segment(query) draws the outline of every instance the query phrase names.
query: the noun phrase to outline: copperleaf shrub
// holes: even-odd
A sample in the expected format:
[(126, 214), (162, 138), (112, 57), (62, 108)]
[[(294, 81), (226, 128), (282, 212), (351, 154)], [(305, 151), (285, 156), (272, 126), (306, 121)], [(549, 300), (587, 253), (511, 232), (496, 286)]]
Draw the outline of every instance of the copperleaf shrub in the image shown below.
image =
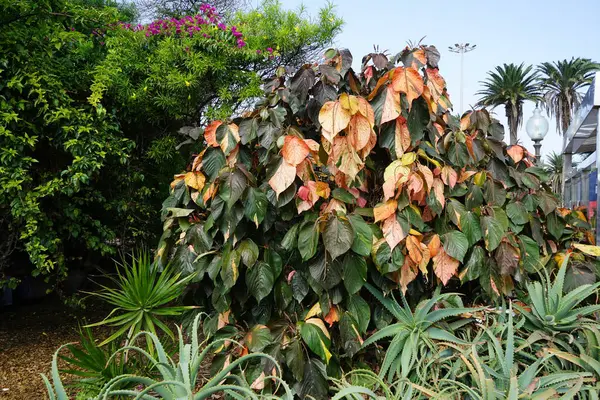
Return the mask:
[[(392, 59), (378, 52), (364, 56), (360, 73), (353, 71), (350, 51), (328, 49), (321, 65), (307, 64), (291, 75), (283, 68), (263, 83), (264, 95), (251, 112), (225, 120), (214, 120), (202, 130), (202, 150), (194, 155), (186, 171), (174, 177), (170, 195), (163, 204), (164, 231), (156, 253), (160, 262), (172, 261), (184, 274), (196, 273), (194, 294), (189, 298), (214, 315), (204, 328), (208, 335), (229, 324), (260, 324), (262, 333), (270, 333), (272, 342), (267, 348), (288, 366), (295, 379), (303, 381), (298, 393), (320, 397), (325, 374), (337, 375), (340, 364), (359, 351), (367, 330), (384, 327), (393, 319), (363, 288), (367, 281), (384, 292), (397, 289), (414, 299), (433, 292), (439, 285), (456, 287), (469, 282), (471, 293), (494, 299), (510, 293), (539, 269), (577, 242), (589, 242), (585, 217), (577, 212), (557, 208), (557, 198), (546, 186), (547, 176), (523, 146), (505, 147), (502, 126), (484, 110), (469, 111), (459, 118), (453, 116), (445, 81), (438, 70), (439, 53), (433, 45), (405, 49)], [(584, 262), (587, 256), (575, 250)]]

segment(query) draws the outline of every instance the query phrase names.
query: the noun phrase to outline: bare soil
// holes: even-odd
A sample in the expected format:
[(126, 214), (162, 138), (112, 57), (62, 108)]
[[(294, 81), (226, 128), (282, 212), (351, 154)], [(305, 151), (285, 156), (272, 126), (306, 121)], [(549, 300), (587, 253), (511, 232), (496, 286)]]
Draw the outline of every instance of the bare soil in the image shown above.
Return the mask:
[(57, 298), (49, 297), (36, 304), (23, 305), (7, 309), (0, 309), (0, 400), (16, 399), (15, 400), (43, 399), (47, 398), (45, 387), (41, 378), (40, 374), (50, 375), (52, 357), (57, 348), (66, 343), (79, 341), (78, 328), (84, 324), (101, 320), (106, 315), (103, 310), (90, 309), (82, 310), (76, 310), (65, 305)]

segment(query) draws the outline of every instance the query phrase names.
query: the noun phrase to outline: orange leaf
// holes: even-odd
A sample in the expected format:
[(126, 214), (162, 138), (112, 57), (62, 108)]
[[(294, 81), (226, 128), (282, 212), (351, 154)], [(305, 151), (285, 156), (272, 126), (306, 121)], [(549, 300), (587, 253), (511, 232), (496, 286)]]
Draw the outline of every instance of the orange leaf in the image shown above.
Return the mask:
[(417, 70), (423, 67), (427, 62), (427, 58), (425, 52), (422, 48), (418, 48), (411, 51), (409, 58), (410, 62), (411, 60), (411, 65), (407, 65)]
[(460, 123), (460, 129), (461, 131), (465, 131), (469, 128), (470, 124), (471, 116), (472, 113), (469, 111), (461, 118)]
[(384, 85), (388, 83), (389, 79), (389, 73), (386, 73), (378, 80), (376, 85), (372, 92), (371, 92), (367, 98), (368, 101), (371, 101), (378, 93), (380, 88)]
[(203, 195), (203, 198), (204, 204), (207, 204), (208, 200), (211, 200), (215, 196), (217, 192), (218, 186), (213, 182), (205, 191)]
[(295, 136), (287, 135), (284, 140), (284, 144), (281, 151), (282, 156), (290, 165), (296, 166), (302, 162), (309, 154), (310, 150), (306, 143), (301, 139)]
[(205, 183), (205, 176), (200, 172), (188, 172), (185, 176), (185, 183), (187, 186), (199, 191), (204, 187)]
[(385, 219), (382, 227), (382, 231), (385, 239), (389, 246), (392, 251), (406, 236), (408, 232), (404, 232), (394, 213)]
[(386, 219), (391, 215), (395, 214), (397, 207), (397, 200), (390, 200), (382, 204), (375, 207), (373, 211), (375, 222), (378, 222)]
[(399, 116), (396, 118), (395, 133), (395, 152), (397, 158), (401, 158), (406, 151), (410, 148), (411, 144), (411, 139), (408, 127), (407, 120), (403, 116)]
[(446, 285), (450, 278), (456, 274), (459, 265), (459, 261), (449, 256), (444, 250), (441, 246), (437, 255), (433, 259), (433, 268), (434, 272), (438, 278), (442, 281), (443, 285)]
[(400, 277), (399, 281), (403, 294), (405, 294), (407, 289), (408, 284), (414, 280), (417, 276), (418, 272), (417, 272), (415, 264), (409, 257), (405, 257), (403, 266), (401, 268), (400, 273)]
[(385, 91), (385, 99), (382, 107), (381, 124), (396, 119), (400, 114), (400, 97), (398, 93), (393, 89), (392, 85), (388, 85)]
[(415, 173), (412, 173), (409, 177), (408, 185), (409, 195), (412, 201), (413, 199), (414, 201), (414, 197), (419, 197), (419, 194), (422, 193), (424, 187), (424, 183), (422, 178), (421, 178), (419, 174)]
[(350, 121), (348, 130), (347, 139), (351, 146), (356, 150), (360, 150), (364, 148), (368, 143), (371, 135), (372, 127), (368, 119), (360, 114), (355, 114)]
[(427, 191), (429, 192), (432, 188), (434, 179), (432, 171), (426, 166), (418, 163), (418, 167), (419, 171), (422, 175), (427, 185)]
[(312, 139), (304, 139), (305, 144), (307, 145), (311, 152), (318, 153), (320, 147), (319, 143)]
[(404, 93), (407, 97), (409, 108), (411, 107), (413, 100), (417, 98), (423, 94), (424, 86), (423, 79), (417, 70), (411, 67), (398, 67), (393, 70), (393, 75), (392, 86), (395, 91)]
[(515, 164), (522, 160), (523, 159), (525, 154), (524, 152), (524, 148), (522, 146), (516, 145), (512, 145), (514, 146), (510, 146), (507, 150), (508, 155), (512, 158)]
[(434, 234), (429, 242), (427, 246), (429, 250), (430, 254), (431, 257), (435, 257), (438, 253), (441, 246), (441, 243), (440, 238), (438, 234)]
[(278, 168), (274, 175), (273, 175), (269, 181), (269, 184), (276, 194), (278, 199), (279, 194), (286, 190), (294, 182), (296, 175), (296, 169), (293, 165), (289, 164), (286, 160), (282, 159)]
[(421, 243), (417, 237), (412, 235), (408, 235), (406, 239), (406, 247), (408, 251), (408, 254), (415, 264), (417, 264), (421, 262), (423, 256), (422, 252)]
[(350, 112), (342, 107), (338, 101), (329, 101), (324, 104), (319, 113), (319, 122), (322, 127), (322, 134), (329, 142), (333, 143), (333, 140), (339, 132), (347, 127), (351, 117)]
[(439, 73), (439, 68), (427, 68), (425, 72), (427, 79), (427, 87), (429, 88), (433, 101), (437, 103), (442, 95), (446, 86), (446, 83), (444, 79)]
[(354, 181), (357, 175), (363, 167), (364, 163), (354, 148), (349, 142), (349, 138), (339, 136), (335, 138), (332, 152), (330, 156), (329, 165), (333, 164), (334, 167), (348, 176), (350, 182)]
[(375, 120), (374, 112), (371, 106), (367, 100), (361, 97), (358, 97), (358, 112), (362, 115), (368, 120), (372, 127), (374, 126)]
[(192, 163), (191, 171), (200, 171), (202, 164), (202, 159), (206, 149), (204, 149), (195, 157)]
[(443, 208), (444, 208), (445, 204), (444, 189), (444, 185), (442, 181), (438, 178), (434, 178), (433, 187), (434, 193), (436, 197), (436, 198)]
[(204, 131), (204, 135), (205, 139), (208, 144), (209, 145), (213, 147), (220, 147), (220, 146), (216, 139), (216, 131), (218, 127), (222, 124), (222, 121), (217, 120), (212, 122), (206, 127)]
[(461, 171), (460, 175), (458, 179), (458, 183), (462, 183), (464, 182), (472, 176), (476, 174), (476, 171), (471, 171), (461, 170)]
[(340, 317), (336, 306), (332, 306), (329, 311), (328, 313), (324, 318), (325, 322), (329, 323), (329, 327), (332, 327), (334, 322), (335, 322), (339, 321)]
[(442, 168), (441, 174), (441, 178), (444, 184), (450, 186), (450, 188), (452, 188), (456, 185), (458, 177), (456, 171), (452, 168), (446, 165)]

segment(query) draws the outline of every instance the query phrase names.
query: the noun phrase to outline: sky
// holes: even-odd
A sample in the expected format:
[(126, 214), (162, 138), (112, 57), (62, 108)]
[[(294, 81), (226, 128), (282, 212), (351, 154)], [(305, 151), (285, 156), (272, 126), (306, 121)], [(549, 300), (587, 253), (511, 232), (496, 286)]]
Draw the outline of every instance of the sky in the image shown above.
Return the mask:
[[(336, 13), (346, 21), (342, 32), (336, 39), (335, 46), (349, 49), (353, 54), (355, 67), (359, 68), (362, 56), (373, 51), (373, 45), (378, 45), (381, 50), (388, 49), (393, 56), (410, 41), (417, 42), (425, 36), (423, 43), (436, 46), (441, 53), (440, 72), (445, 79), (455, 110), (459, 112), (460, 94), (460, 55), (449, 52), (447, 48), (455, 43), (467, 42), (478, 45), (475, 50), (464, 55), (464, 107), (465, 111), (479, 99), (475, 94), (481, 87), (479, 82), (485, 79), (487, 72), (504, 63), (521, 63), (537, 65), (542, 62), (582, 57), (600, 61), (600, 0), (433, 0), (425, 2), (414, 0), (335, 0)], [(554, 119), (544, 114), (549, 120), (549, 131), (542, 143), (542, 157), (553, 151), (561, 152), (562, 138), (558, 133)], [(326, 0), (281, 0), (286, 8), (295, 9), (303, 3), (311, 15), (317, 15), (319, 9), (325, 4)], [(519, 141), (533, 153), (533, 143), (526, 134), (525, 124), (533, 112), (535, 105), (527, 101), (524, 106), (523, 124), (519, 131)], [(495, 115), (505, 126), (505, 140), (508, 140), (508, 127), (503, 106), (494, 110)]]

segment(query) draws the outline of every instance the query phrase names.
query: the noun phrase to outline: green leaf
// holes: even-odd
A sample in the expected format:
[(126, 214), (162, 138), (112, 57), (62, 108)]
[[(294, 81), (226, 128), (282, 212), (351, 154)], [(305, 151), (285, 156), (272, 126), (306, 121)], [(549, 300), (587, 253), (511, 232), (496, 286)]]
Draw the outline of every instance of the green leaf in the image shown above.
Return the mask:
[(449, 199), (447, 203), (447, 214), (451, 221), (458, 227), (461, 225), (461, 218), (465, 215), (466, 211), (465, 206), (455, 199)]
[(481, 275), (484, 265), (485, 255), (485, 251), (479, 246), (475, 246), (472, 250), (470, 255), (463, 269), (459, 275), (461, 282), (471, 281), (477, 279)]
[(263, 260), (270, 265), (274, 275), (275, 279), (278, 278), (282, 271), (283, 263), (281, 256), (277, 252), (270, 248), (266, 248), (264, 251)]
[(240, 199), (243, 193), (247, 186), (247, 179), (243, 172), (237, 169), (232, 172), (226, 174), (224, 178), (224, 183), (219, 188), (219, 195), (226, 203), (229, 209)]
[(538, 206), (541, 208), (545, 215), (547, 215), (556, 209), (558, 204), (556, 198), (553, 194), (541, 191), (537, 193), (538, 201)]
[(263, 325), (256, 325), (246, 334), (246, 342), (248, 349), (252, 352), (260, 352), (264, 350), (268, 345), (272, 343), (272, 336), (270, 332), (269, 328)]
[(354, 240), (354, 231), (348, 219), (344, 217), (332, 216), (327, 220), (323, 234), (323, 241), (326, 249), (333, 259), (347, 252), (351, 247)]
[[(329, 338), (324, 333), (321, 328), (310, 322), (300, 322), (300, 334), (303, 340), (313, 353), (319, 356), (323, 361), (327, 362), (331, 356), (329, 349), (331, 343)], [(315, 319), (317, 320), (323, 322), (319, 319)]]
[(297, 247), (299, 230), (301, 225), (298, 223), (292, 226), (286, 233), (281, 243), (281, 247), (286, 251), (290, 251)]
[(373, 233), (370, 227), (363, 219), (360, 215), (353, 214), (348, 216), (349, 221), (352, 225), (355, 234), (351, 249), (356, 253), (363, 256), (369, 256), (371, 252), (372, 244)]
[(310, 275), (319, 285), (328, 290), (333, 288), (342, 281), (342, 266), (340, 260), (334, 260), (330, 262), (327, 260), (324, 254), (320, 254), (318, 257), (314, 258), (309, 266)]
[(298, 271), (294, 271), (294, 273), (291, 279), (291, 287), (292, 285), (293, 296), (296, 301), (301, 302), (305, 298), (309, 291), (309, 286), (306, 280)]
[(344, 285), (349, 293), (350, 294), (354, 294), (360, 290), (366, 281), (367, 275), (367, 263), (363, 256), (357, 255), (349, 251), (344, 258), (343, 265), (344, 272), (343, 273), (343, 279)]
[(492, 251), (496, 249), (500, 243), (504, 236), (504, 231), (501, 224), (497, 220), (490, 216), (483, 216), (481, 224), (486, 248), (488, 251)]
[(257, 245), (250, 239), (245, 239), (238, 245), (237, 250), (241, 257), (242, 262), (248, 267), (251, 267), (257, 261), (259, 254), (259, 249)]
[(590, 285), (596, 283), (596, 274), (586, 266), (578, 263), (574, 263), (571, 267), (567, 269), (563, 288), (564, 292), (567, 293), (572, 291), (583, 285)]
[(273, 271), (270, 265), (262, 261), (249, 268), (246, 273), (246, 282), (248, 293), (250, 294), (259, 302), (264, 298), (270, 294), (273, 289), (275, 278)]
[(341, 342), (344, 349), (347, 354), (351, 357), (362, 349), (361, 338), (359, 335), (359, 329), (353, 318), (348, 313), (344, 313), (341, 318), (339, 322), (339, 329)]
[(303, 223), (300, 229), (298, 237), (298, 249), (301, 255), (303, 261), (307, 261), (315, 255), (317, 250), (319, 238), (319, 234), (317, 228), (317, 224), (311, 221), (308, 221)]
[(477, 242), (483, 237), (479, 217), (475, 213), (471, 212), (466, 212), (461, 218), (460, 224), (462, 231), (469, 240), (469, 245), (472, 246)]
[(358, 322), (359, 332), (363, 334), (367, 331), (371, 316), (370, 308), (367, 302), (359, 295), (350, 295), (347, 300), (347, 312)]
[(233, 287), (237, 281), (239, 274), (240, 254), (235, 250), (228, 251), (226, 249), (223, 253), (223, 263), (221, 271), (221, 277), (224, 286), (227, 290)]
[(354, 204), (356, 201), (356, 199), (352, 194), (345, 190), (340, 188), (335, 188), (332, 192), (332, 197), (345, 203), (350, 204)]
[(226, 160), (225, 156), (222, 151), (218, 148), (209, 147), (206, 151), (202, 158), (202, 169), (212, 182), (218, 175), (221, 170), (226, 164)]
[(274, 293), (275, 303), (279, 311), (285, 311), (293, 299), (293, 292), (291, 286), (284, 280), (279, 280), (275, 286)]
[(521, 225), (525, 224), (529, 221), (528, 217), (528, 213), (524, 205), (520, 202), (510, 202), (506, 207), (506, 212), (508, 217), (514, 224)]
[(325, 399), (328, 397), (329, 385), (327, 379), (326, 369), (323, 363), (317, 359), (310, 358), (304, 367), (304, 374), (300, 386), (300, 390), (299, 390), (301, 399)]
[(539, 247), (535, 241), (529, 237), (524, 235), (519, 235), (518, 238), (521, 243), (521, 259), (523, 263), (523, 266), (527, 272), (532, 273), (538, 272), (543, 265), (540, 260)]
[(469, 245), (469, 240), (466, 235), (459, 231), (454, 230), (446, 233), (441, 236), (442, 241), (444, 249), (448, 255), (462, 262), (464, 257), (468, 251)]
[(289, 346), (285, 350), (285, 356), (286, 364), (298, 382), (302, 382), (304, 374), (304, 369), (306, 361), (304, 356), (304, 352), (300, 340), (293, 340)]
[(488, 205), (494, 205), (500, 207), (506, 202), (507, 193), (503, 186), (499, 183), (491, 179), (488, 179), (485, 184), (484, 198)]
[(465, 206), (467, 210), (471, 210), (475, 209), (479, 207), (483, 204), (484, 199), (483, 197), (483, 193), (480, 187), (475, 185), (471, 185), (467, 194), (465, 197)]
[(257, 227), (262, 223), (267, 213), (268, 201), (265, 193), (257, 188), (250, 187), (248, 191), (245, 202), (244, 214), (248, 220), (254, 222)]
[(546, 226), (549, 232), (556, 240), (560, 240), (565, 230), (566, 225), (562, 217), (558, 216), (556, 212), (552, 212), (546, 215)]
[(237, 145), (239, 141), (239, 134), (233, 131), (232, 125), (226, 124), (221, 124), (216, 131), (216, 141), (220, 144), (223, 151), (225, 155), (229, 155)]

